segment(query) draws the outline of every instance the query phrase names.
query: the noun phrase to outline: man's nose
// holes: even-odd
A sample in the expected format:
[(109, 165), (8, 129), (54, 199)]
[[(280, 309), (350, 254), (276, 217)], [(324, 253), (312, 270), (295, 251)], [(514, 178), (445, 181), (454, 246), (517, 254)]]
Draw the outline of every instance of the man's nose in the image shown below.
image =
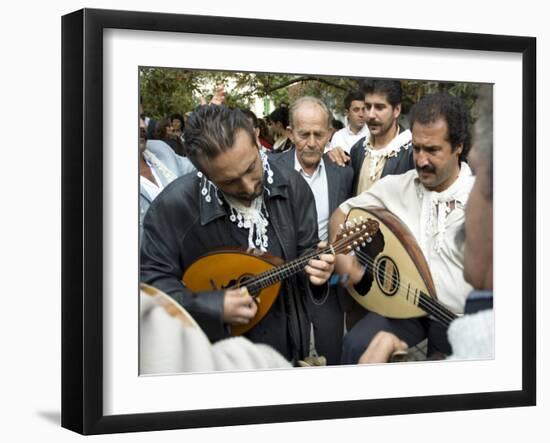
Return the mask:
[(426, 154), (422, 151), (420, 151), (414, 153), (414, 156), (417, 166), (422, 167), (423, 167), (429, 164), (428, 158)]
[(314, 134), (311, 134), (307, 139), (307, 145), (310, 147), (315, 147), (317, 146), (317, 142)]
[(246, 177), (244, 178), (243, 179), (243, 188), (245, 193), (249, 195), (250, 195), (254, 194), (256, 185), (256, 181), (250, 178), (251, 177)]

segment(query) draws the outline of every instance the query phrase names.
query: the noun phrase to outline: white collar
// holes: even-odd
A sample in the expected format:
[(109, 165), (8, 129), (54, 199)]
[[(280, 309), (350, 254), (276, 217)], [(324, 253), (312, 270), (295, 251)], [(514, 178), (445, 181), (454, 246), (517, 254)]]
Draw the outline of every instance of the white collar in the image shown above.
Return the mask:
[(348, 135), (353, 136), (360, 136), (364, 134), (366, 132), (368, 135), (368, 127), (365, 123), (357, 133), (354, 133), (351, 129), (349, 125), (346, 125), (345, 128), (347, 131)]
[(411, 131), (408, 129), (401, 132), (389, 142), (387, 146), (381, 149), (375, 149), (371, 144), (370, 136), (366, 138), (364, 143), (365, 153), (368, 155), (376, 157), (387, 157), (395, 152), (396, 154), (402, 149), (407, 149), (411, 146), (412, 135)]
[(415, 182), (417, 194), (422, 203), (420, 227), (420, 242), (424, 251), (427, 251), (426, 246), (430, 238), (433, 238), (433, 246), (436, 252), (440, 253), (445, 239), (445, 233), (447, 225), (447, 218), (453, 207), (452, 203), (454, 203), (454, 209), (464, 209), (474, 181), (474, 177), (469, 167), (465, 162), (461, 162), (461, 166), (459, 174), (457, 178), (450, 187), (441, 192), (431, 191), (424, 187), (418, 177), (418, 173), (415, 169)]
[(294, 168), (296, 171), (308, 176), (308, 177), (312, 177), (318, 173), (320, 174), (323, 170), (324, 166), (324, 161), (322, 156), (316, 169), (311, 175), (306, 172), (301, 165), (297, 156), (297, 152), (295, 148), (294, 153)]
[(468, 164), (461, 161), (459, 174), (456, 180), (452, 183), (450, 187), (441, 192), (431, 191), (424, 187), (419, 178), (418, 171), (415, 170), (414, 175), (414, 179), (419, 197), (429, 196), (435, 202), (445, 202), (456, 201), (463, 205), (466, 204), (474, 177)]

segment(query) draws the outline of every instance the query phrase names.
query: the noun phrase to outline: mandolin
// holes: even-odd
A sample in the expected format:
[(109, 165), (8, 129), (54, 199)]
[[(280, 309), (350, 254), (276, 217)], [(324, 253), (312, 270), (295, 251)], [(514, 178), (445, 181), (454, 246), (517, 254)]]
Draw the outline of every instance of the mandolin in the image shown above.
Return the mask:
[(348, 287), (348, 292), (359, 304), (368, 310), (389, 318), (413, 318), (430, 315), (447, 327), (458, 316), (438, 301), (432, 277), (426, 260), (416, 240), (403, 222), (390, 212), (382, 208), (369, 207), (364, 209), (354, 208), (349, 212), (347, 219), (359, 217), (367, 217), (378, 222), (379, 228), (369, 243), (354, 252), (361, 264), (366, 266), (366, 271), (361, 281)]
[(281, 259), (255, 249), (229, 249), (217, 250), (200, 257), (185, 270), (182, 280), (185, 286), (194, 293), (199, 293), (204, 291), (223, 290), (245, 287), (258, 305), (258, 309), (254, 318), (246, 325), (231, 325), (231, 335), (241, 335), (247, 332), (260, 322), (270, 309), (278, 295), (282, 281), (302, 271), (311, 259), (314, 259), (323, 254), (345, 254), (371, 241), (372, 237), (378, 230), (378, 222), (360, 217), (349, 222), (332, 244), (286, 263)]

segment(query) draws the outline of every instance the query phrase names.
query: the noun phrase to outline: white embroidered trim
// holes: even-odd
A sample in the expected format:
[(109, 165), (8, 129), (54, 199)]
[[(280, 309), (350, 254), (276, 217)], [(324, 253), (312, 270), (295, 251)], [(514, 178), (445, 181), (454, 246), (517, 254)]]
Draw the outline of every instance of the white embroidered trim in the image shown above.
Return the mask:
[[(260, 248), (263, 252), (267, 251), (268, 243), (267, 228), (269, 215), (264, 201), (263, 194), (257, 197), (252, 203), (250, 208), (222, 193), (224, 198), (230, 207), (230, 214), (229, 219), (239, 227), (249, 230), (248, 243), (248, 247), (253, 248)], [(219, 204), (223, 204), (218, 191), (218, 187), (205, 176), (202, 172), (198, 171), (197, 176), (201, 181), (200, 186), (202, 195), (208, 204), (212, 201), (211, 193), (214, 193)], [(260, 149), (259, 153), (267, 183), (272, 184), (274, 174), (270, 166), (267, 155)], [(269, 195), (270, 189), (266, 185), (265, 190)]]
[(206, 177), (202, 172), (198, 171), (197, 176), (200, 180), (201, 195), (202, 195), (207, 203), (210, 203), (212, 200), (211, 194), (213, 189), (217, 200), (220, 205), (223, 203), (219, 196), (217, 186)]
[(251, 204), (249, 208), (239, 202), (225, 195), (224, 196), (230, 207), (230, 214), (229, 219), (240, 228), (248, 229), (248, 248), (259, 248), (263, 251), (267, 251), (268, 244), (267, 227), (269, 226), (267, 208), (265, 206), (263, 195), (258, 196)]
[(412, 144), (411, 138), (412, 136), (410, 130), (406, 130), (398, 134), (384, 149), (375, 149), (370, 146), (370, 137), (367, 136), (363, 145), (365, 150), (365, 157), (369, 157), (369, 174), (371, 181), (376, 180), (376, 170), (381, 159), (395, 156), (399, 153), (401, 149), (408, 149)]
[(453, 208), (464, 208), (473, 182), (473, 178), (469, 167), (466, 163), (462, 162), (459, 176), (455, 182), (446, 190), (440, 193), (428, 190), (418, 181), (417, 194), (422, 201), (421, 218), (421, 237), (422, 249), (426, 251), (426, 245), (429, 237), (434, 239), (433, 246), (435, 251), (440, 253), (444, 244), (447, 227), (447, 217)]
[(158, 157), (146, 148), (143, 152), (143, 156), (145, 160), (146, 160), (152, 165), (156, 168), (157, 172), (164, 176), (168, 184), (177, 178), (177, 176), (171, 170), (166, 167), (162, 161), (158, 159)]

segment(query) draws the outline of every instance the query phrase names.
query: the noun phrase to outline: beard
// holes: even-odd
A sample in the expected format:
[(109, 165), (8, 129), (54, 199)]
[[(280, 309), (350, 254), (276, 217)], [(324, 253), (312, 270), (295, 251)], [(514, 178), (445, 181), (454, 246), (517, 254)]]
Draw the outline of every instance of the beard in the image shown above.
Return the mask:
[(386, 123), (385, 123), (381, 121), (374, 120), (370, 121), (367, 121), (367, 125), (369, 129), (369, 131), (377, 135), (382, 136), (384, 135), (394, 127), (395, 121), (392, 120)]
[(263, 194), (264, 187), (263, 178), (258, 184), (254, 190), (253, 194), (241, 193), (237, 193), (233, 194), (223, 193), (233, 199), (237, 200), (247, 205), (251, 203), (257, 198)]

